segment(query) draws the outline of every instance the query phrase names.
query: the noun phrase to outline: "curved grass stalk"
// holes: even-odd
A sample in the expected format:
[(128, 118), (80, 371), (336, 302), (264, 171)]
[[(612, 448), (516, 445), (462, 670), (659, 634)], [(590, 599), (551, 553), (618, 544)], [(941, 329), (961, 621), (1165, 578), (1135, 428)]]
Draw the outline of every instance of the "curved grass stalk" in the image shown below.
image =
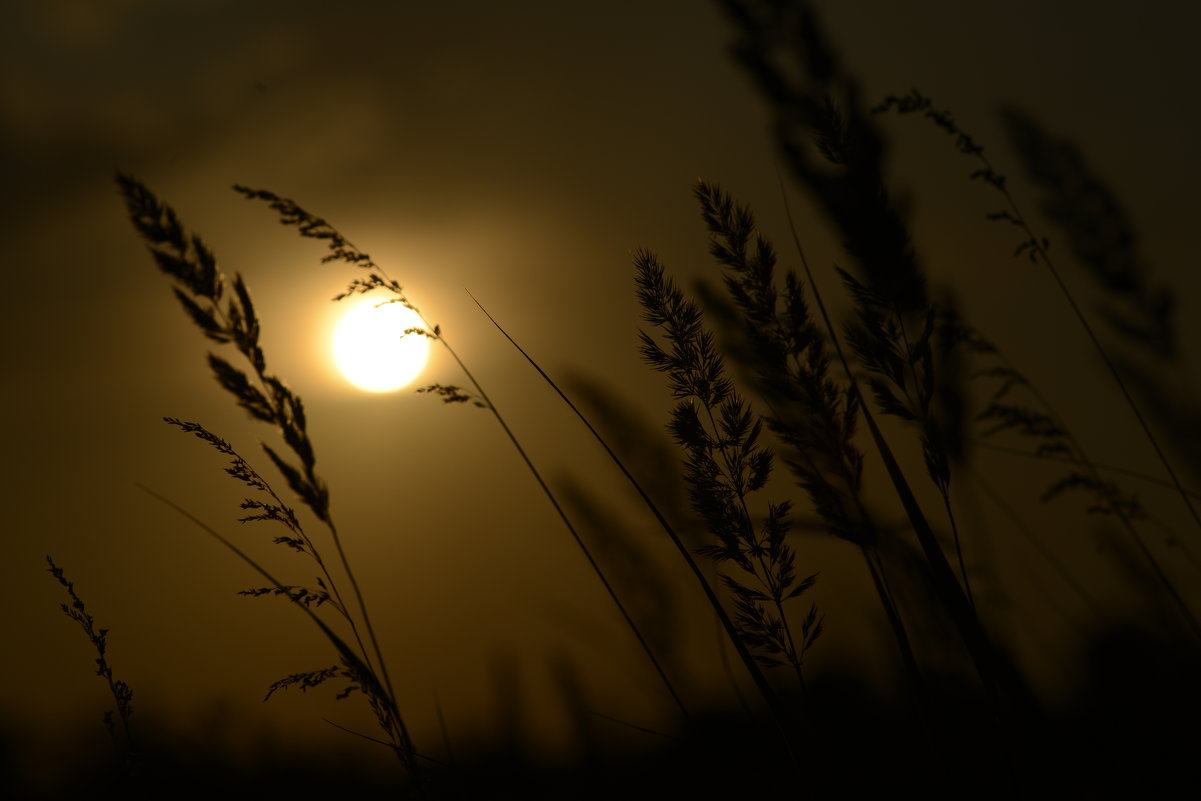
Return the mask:
[[(813, 605), (803, 622), (799, 649), (783, 616), (783, 601), (803, 594), (816, 582), (816, 573), (796, 582), (795, 555), (784, 539), (789, 529), (790, 502), (769, 503), (761, 530), (752, 522), (745, 496), (764, 488), (772, 471), (773, 453), (758, 442), (763, 423), (737, 391), (727, 373), (712, 332), (704, 327), (700, 309), (680, 291), (651, 252), (639, 249), (634, 258), (636, 286), (644, 320), (656, 328), (663, 343), (640, 330), (642, 359), (653, 369), (664, 374), (675, 402), (668, 428), (675, 443), (684, 451), (683, 470), (691, 506), (705, 523), (713, 541), (697, 550), (720, 563), (732, 563), (762, 586), (766, 592), (745, 585), (734, 571), (719, 574), (737, 611), (736, 633), (764, 664), (779, 665), (781, 656), (795, 668), (802, 691), (805, 687), (799, 664), (805, 650), (820, 636), (823, 628)], [(789, 759), (795, 763), (790, 728), (772, 711), (788, 749)], [(780, 615), (775, 617), (766, 605), (770, 602)]]
[[(104, 679), (114, 700), (115, 709), (104, 711), (103, 721), (113, 744), (122, 755), (126, 774), (130, 778), (135, 778), (140, 771), (139, 751), (129, 724), (134, 709), (132, 705), (133, 689), (123, 680), (115, 678), (113, 669), (107, 658), (107, 641), (108, 629), (96, 626), (95, 620), (78, 594), (72, 581), (67, 578), (63, 569), (56, 564), (51, 556), (47, 555), (46, 560), (49, 566), (47, 570), (66, 591), (71, 601), (71, 605), (59, 604), (63, 613), (78, 624), (96, 651), (95, 674)], [(113, 719), (115, 713), (120, 719), (123, 739), (119, 737)]]
[[(373, 681), (378, 682), (375, 671), (307, 605), (289, 594), (283, 584), (255, 560), (206, 523), (173, 501), (141, 484), (135, 484), (138, 488), (184, 517), (207, 533), (228, 549), (265, 579), (282, 594), (288, 596), (318, 628), (329, 641), (351, 670), (366, 683)], [(389, 702), (391, 712), (400, 731), (401, 741), (406, 747), (402, 749), (391, 745), (406, 767), (413, 769), (412, 757), (419, 755), (414, 749), (393, 697), (378, 685), (370, 689)]]
[[(291, 200), (267, 191), (235, 185), (234, 190), (248, 198), (266, 201), (278, 213), (282, 224), (296, 226), (303, 237), (326, 240), (330, 251), (321, 261), (326, 262), (338, 260), (369, 271), (367, 279), (353, 279), (346, 292), (335, 297), (334, 301), (382, 288), (395, 296), (384, 303), (399, 302), (418, 316), (425, 328), (409, 330), (404, 333), (425, 336), (440, 343), (462, 371), (475, 391), (475, 404), (490, 411), (530, 472), (632, 632), (682, 715), (687, 719), (691, 714), (647, 641), (553, 492), (496, 406), (462, 359), (442, 334), (440, 326), (431, 324), (422, 312), (408, 298), (401, 285), (328, 222), (310, 214)], [(474, 399), (453, 386), (433, 385), (418, 391), (432, 391), (442, 395), (445, 402), (463, 402)]]
[[(1035, 432), (1055, 448), (1056, 452), (1078, 457), (1070, 460), (1083, 468), (1085, 474), (1073, 474), (1062, 480), (1044, 494), (1044, 499), (1075, 483), (1081, 483), (1096, 494), (1100, 503), (1097, 508), (1116, 517), (1121, 526), (1166, 592), (1193, 635), (1201, 640), (1201, 624), (1134, 524), (1135, 518), (1143, 515), (1135, 499), (1123, 499), (1115, 488), (1102, 479), (1098, 467), (1089, 457), (1083, 446), (1043, 393), (1013, 366), (997, 347), (976, 332), (964, 328), (963, 341), (977, 351), (992, 354), (1002, 365), (981, 373), (1004, 379), (1004, 383), (994, 394), (992, 402), (980, 416), (999, 415), (1001, 421), (992, 431), (1016, 426), (1024, 433)], [(1036, 418), (1021, 414), (1021, 407), (1002, 406), (999, 399), (1015, 385), (1023, 385), (1044, 411), (1037, 417), (1050, 427), (1045, 429), (1032, 425)], [(1019, 413), (1011, 419), (1002, 416), (1006, 411)], [(1183, 487), (1173, 484), (1171, 488), (1187, 493)]]
[[(1174, 490), (1175, 486), (1169, 481), (1124, 467), (1098, 462), (1092, 462), (1066, 456), (1041, 453), (1034, 453), (1020, 449), (995, 444), (982, 439), (972, 439), (973, 445), (1007, 454), (1045, 461), (1050, 461), (1081, 466), (1086, 466), (1090, 465), (1099, 470), (1123, 475), (1165, 488)], [(1194, 499), (1201, 500), (1201, 492), (1186, 489), (1186, 493)]]
[[(600, 566), (578, 532), (555, 495), (538, 470), (522, 445), (490, 398), (459, 356), (439, 332), (436, 337), (450, 354), (468, 379), (484, 404), (489, 409), (566, 528), (648, 658), (657, 674), (685, 719), (691, 716), (688, 710), (645, 637), (622, 602)], [(422, 315), (422, 319), (428, 327), (428, 323)]]
[[(964, 592), (971, 607), (975, 612), (976, 606), (966, 566), (958, 523), (953, 510), (949, 489), (951, 476), (950, 468), (944, 461), (945, 469), (941, 470), (928, 469), (931, 478), (940, 495), (951, 531), (954, 548)], [(912, 355), (915, 351), (909, 337), (903, 315), (898, 315), (898, 321), (905, 350), (911, 356), (905, 360), (915, 387), (922, 385)], [(919, 422), (923, 432), (930, 432), (935, 425), (927, 407), (922, 409), (923, 417)], [(939, 451), (938, 458), (946, 460), (945, 451)], [(928, 337), (924, 337), (924, 347), (929, 348)], [(932, 449), (932, 444), (924, 444), (928, 451)], [(928, 433), (924, 435), (928, 443), (929, 437)]]
[[(859, 89), (828, 44), (809, 4), (754, 3), (749, 0), (723, 0), (722, 4), (740, 32), (734, 51), (772, 107), (775, 136), (795, 177), (807, 187), (839, 231), (843, 245), (855, 261), (871, 294), (893, 309), (914, 315), (929, 309), (925, 278), (918, 266), (906, 227), (886, 192), (883, 142), (858, 108)], [(1014, 666), (991, 641), (980, 622), (875, 419), (814, 281), (809, 263), (801, 259), (827, 330), (856, 402), (862, 401), (864, 421), (928, 563), (933, 589), (950, 616), (988, 693), (999, 702), (998, 687), (1024, 707), (1034, 709), (1032, 695)], [(873, 331), (869, 341), (887, 352), (894, 341), (890, 335), (880, 338)], [(817, 164), (810, 155), (815, 151), (823, 157), (824, 165)], [(793, 224), (793, 241), (800, 243)]]
[(652, 499), (599, 432), (559, 386), (495, 319), (469, 291), (468, 293), (481, 311), (497, 329), (527, 361), (584, 425), (632, 487), (685, 561), (714, 612), (721, 627), (734, 647), (760, 694), (770, 709), (776, 709), (779, 703), (775, 692), (741, 639), (707, 578), (681, 538)]
[[(902, 471), (877, 424), (867, 401), (863, 398), (860, 407), (875, 445), (931, 569), (931, 579), (939, 596), (955, 624), (986, 689), (998, 700), (1001, 689), (1015, 696), (1013, 700), (1026, 704), (1030, 701), (1027, 688), (1010, 663), (1002, 658), (988, 637), (965, 593), (949, 564)], [(797, 252), (827, 333), (850, 388), (862, 398), (862, 391), (851, 367), (813, 275), (790, 212), (785, 193), (784, 200), (789, 226)]]
[[(1026, 254), (1031, 262), (1041, 262), (1046, 269), (1113, 380), (1194, 521), (1201, 530), (1201, 513), (1194, 504), (1124, 380), (1049, 254), (1049, 241), (1035, 233), (1007, 186), (1005, 176), (997, 172), (979, 145), (955, 123), (948, 112), (934, 110), (930, 99), (913, 90), (905, 97), (888, 96), (876, 111), (895, 109), (901, 114), (922, 111), (925, 117), (956, 138), (956, 147), (963, 154), (975, 157), (983, 165), (970, 176), (988, 183), (1003, 197), (1006, 209), (989, 215), (989, 219), (1009, 222), (1020, 230), (1025, 239), (1019, 244), (1014, 255)], [(1192, 624), (1196, 633), (1201, 637), (1201, 628), (1194, 619)]]
[(217, 266), (216, 258), (197, 234), (187, 234), (171, 206), (162, 204), (139, 180), (118, 171), (116, 179), (135, 229), (150, 245), (150, 251), (159, 269), (177, 282), (173, 292), (187, 314), (209, 340), (222, 344), (233, 344), (253, 369), (254, 379), (212, 352), (207, 359), (218, 383), (255, 419), (275, 426), (301, 465), (298, 469), (263, 442), (262, 447), (292, 489), (328, 529), (350, 584), (372, 649), (368, 649), (318, 549), (300, 527), (293, 514), (257, 474), (226, 443), (198, 426), (168, 419), (197, 434), (237, 460), (229, 474), (271, 494), (277, 504), (252, 506), (267, 513), (242, 520), (269, 518), (280, 521), (300, 537), (276, 540), (309, 554), (317, 562), (360, 650), (361, 661), (371, 672), (368, 697), (389, 736), (395, 738), (398, 754), (412, 749), (403, 721), (398, 715), (395, 695), (387, 668), (363, 595), (330, 514), (328, 491), (315, 473), (315, 454), (308, 434), (303, 402), (279, 378), (266, 372), (266, 359), (259, 344), (260, 324), (249, 292), (240, 275), (235, 275), (231, 288)]

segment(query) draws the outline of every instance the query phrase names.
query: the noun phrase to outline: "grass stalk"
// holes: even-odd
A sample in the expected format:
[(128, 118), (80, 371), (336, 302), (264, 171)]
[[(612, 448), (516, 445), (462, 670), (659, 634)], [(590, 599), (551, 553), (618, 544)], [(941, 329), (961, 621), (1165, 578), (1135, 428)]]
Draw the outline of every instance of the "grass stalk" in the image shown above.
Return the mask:
[[(96, 675), (103, 678), (114, 700), (115, 708), (104, 713), (103, 721), (114, 746), (123, 754), (124, 770), (130, 774), (137, 773), (137, 748), (130, 725), (130, 719), (133, 713), (132, 699), (133, 691), (125, 681), (116, 678), (107, 657), (108, 629), (97, 627), (83, 600), (79, 596), (72, 581), (67, 578), (63, 569), (49, 555), (45, 558), (49, 566), (47, 570), (66, 591), (71, 601), (70, 605), (60, 604), (63, 613), (77, 623), (83, 631), (96, 652)], [(120, 720), (122, 737), (118, 736), (114, 721), (114, 711)]]
[(549, 486), (497, 407), (459, 355), (449, 343), (438, 325), (432, 325), (419, 308), (409, 300), (402, 286), (388, 275), (386, 271), (325, 220), (311, 215), (293, 201), (265, 190), (253, 189), (239, 185), (234, 187), (235, 191), (250, 199), (265, 201), (278, 213), (282, 224), (296, 226), (303, 237), (326, 240), (331, 253), (322, 258), (323, 262), (342, 261), (368, 271), (368, 278), (353, 279), (346, 292), (336, 296), (335, 301), (354, 295), (382, 289), (392, 294), (392, 298), (384, 303), (397, 301), (416, 314), (425, 327), (404, 332), (425, 336), (440, 343), (458, 366), (475, 391), (475, 396), (463, 394), (458, 386), (433, 385), (418, 391), (432, 391), (442, 396), (445, 402), (456, 403), (474, 399), (475, 405), (489, 410), (515, 449), (588, 563), (641, 647), (678, 709), (685, 718), (689, 717), (688, 709), (649, 644)]
[(710, 253), (724, 269), (724, 284), (742, 319), (731, 319), (742, 326), (747, 342), (741, 361), (750, 368), (757, 391), (771, 413), (765, 418), (770, 428), (791, 451), (786, 463), (799, 484), (807, 492), (826, 531), (859, 547), (897, 645), (906, 675), (919, 698), (924, 695), (922, 679), (901, 614), (888, 587), (885, 568), (877, 547), (878, 527), (861, 499), (863, 456), (852, 440), (859, 407), (857, 396), (835, 385), (828, 377), (830, 365), (822, 332), (814, 323), (805, 298), (804, 283), (791, 271), (787, 271), (781, 311), (774, 276), (776, 257), (770, 242), (756, 231), (753, 215), (719, 188), (701, 181), (693, 189), (710, 233)]
[[(318, 628), (339, 654), (348, 669), (365, 682), (377, 681), (375, 672), (354, 649), (349, 646), (340, 636), (305, 603), (287, 592), (288, 585), (284, 585), (260, 564), (212, 527), (170, 499), (143, 485), (137, 484), (138, 488), (182, 516), (207, 533), (249, 566), (279, 591), (281, 595), (286, 595)], [(389, 744), (411, 771), (415, 766), (411, 758), (419, 755), (412, 747), (407, 730), (393, 696), (378, 684), (367, 689), (390, 704), (390, 710), (402, 735), (402, 742), (409, 746), (404, 752)]]
[(499, 323), (475, 297), (471, 296), (481, 311), (497, 329), (527, 361), (584, 425), (633, 488), (686, 563), (714, 612), (721, 628), (731, 643), (760, 694), (770, 710), (778, 709), (778, 699), (775, 692), (740, 637), (709, 581), (693, 556), (678, 534), (649, 495), (604, 438), (570, 398), (536, 361)]
[[(1021, 457), (1085, 467), (1090, 465), (1098, 471), (1123, 475), (1168, 489), (1175, 490), (1175, 486), (1170, 481), (1138, 471), (1116, 465), (1098, 462), (1090, 462), (1078, 457), (1036, 452), (1001, 445), (982, 439), (973, 439), (973, 446)], [(1201, 492), (1186, 489), (1186, 493), (1195, 500), (1201, 500)]]
[[(1118, 369), (1060, 273), (1049, 253), (1049, 240), (1036, 234), (1009, 189), (1004, 175), (997, 172), (981, 147), (953, 121), (949, 112), (935, 110), (930, 99), (913, 90), (905, 97), (888, 96), (876, 110), (883, 111), (894, 109), (903, 114), (918, 112), (954, 137), (959, 151), (978, 160), (982, 167), (971, 174), (973, 178), (982, 180), (994, 188), (1005, 201), (1005, 208), (989, 215), (990, 219), (1008, 222), (1017, 227), (1025, 238), (1015, 250), (1015, 256), (1026, 254), (1032, 263), (1042, 263), (1115, 384), (1197, 527), (1201, 530), (1201, 513), (1194, 504)], [(1198, 632), (1196, 619), (1191, 619), (1191, 624)], [(1146, 552), (1145, 545), (1139, 543), (1140, 550)], [(1170, 592), (1177, 597), (1173, 587)], [(1155, 566), (1158, 575), (1162, 572)]]
[[(886, 471), (908, 517), (931, 570), (930, 576), (936, 591), (955, 624), (986, 689), (997, 699), (1002, 688), (1016, 697), (1012, 700), (1024, 701), (1028, 695), (1023, 683), (1006, 660), (1002, 660), (987, 636), (973, 608), (947, 560), (901, 469), (877, 424), (868, 403), (862, 402), (860, 407), (876, 448), (884, 464)], [(818, 288), (789, 210), (787, 215), (793, 240), (818, 310), (849, 386), (862, 398), (862, 392)]]
[[(187, 235), (172, 208), (160, 202), (139, 180), (120, 172), (115, 176), (135, 229), (149, 245), (150, 252), (160, 270), (175, 280), (174, 294), (194, 324), (213, 342), (233, 345), (251, 367), (254, 379), (212, 352), (207, 359), (217, 381), (252, 418), (273, 425), (300, 463), (299, 469), (263, 442), (262, 448), (299, 498), (328, 529), (350, 585), (371, 647), (369, 651), (317, 547), (301, 527), (295, 515), (254, 469), (225, 442), (196, 424), (166, 419), (207, 441), (220, 452), (233, 458), (228, 473), (252, 488), (269, 494), (270, 503), (246, 499), (243, 508), (259, 511), (241, 521), (269, 520), (283, 524), (294, 536), (283, 536), (274, 540), (313, 557), (323, 573), (320, 592), (301, 594), (305, 597), (330, 594), (350, 628), (361, 658), (351, 670), (367, 669), (371, 675), (361, 677), (381, 726), (387, 731), (402, 762), (411, 767), (412, 744), (398, 708), (390, 676), (360, 588), (330, 512), (328, 491), (315, 473), (315, 451), (308, 435), (303, 401), (277, 377), (267, 372), (265, 356), (259, 344), (260, 323), (247, 287), (237, 273), (231, 284), (218, 269), (216, 258), (197, 234)], [(327, 671), (291, 676), (318, 683), (333, 674)]]
[(536, 467), (526, 451), (495, 405), (458, 355), (440, 334), (439, 339), (457, 363), (484, 403), (493, 415), (569, 533), (642, 649), (682, 715), (687, 719), (691, 715), (674, 685), (649, 644), (588, 547), (585, 543), (555, 495)]
[[(860, 108), (858, 85), (844, 70), (826, 40), (810, 4), (723, 0), (722, 4), (739, 32), (735, 53), (767, 99), (773, 113), (776, 137), (795, 179), (807, 188), (835, 225), (863, 280), (861, 284), (843, 272), (847, 288), (856, 295), (860, 326), (867, 332), (856, 355), (877, 358), (879, 367), (894, 367), (897, 358), (914, 358), (912, 352), (895, 357), (898, 339), (889, 328), (899, 319), (930, 312), (925, 276), (920, 271), (905, 223), (889, 198), (885, 182), (884, 142)], [(873, 442), (925, 556), (932, 588), (951, 618), (989, 695), (1000, 702), (999, 689), (1012, 701), (1032, 709), (1033, 701), (1019, 673), (988, 637), (878, 425), (849, 363), (806, 261), (802, 260), (825, 326), (854, 396), (860, 403)], [(871, 380), (875, 398), (891, 414), (902, 408), (883, 381)], [(885, 313), (874, 319), (868, 314), (878, 308)], [(896, 383), (900, 375), (880, 371)], [(823, 164), (811, 158), (814, 150), (822, 157)]]

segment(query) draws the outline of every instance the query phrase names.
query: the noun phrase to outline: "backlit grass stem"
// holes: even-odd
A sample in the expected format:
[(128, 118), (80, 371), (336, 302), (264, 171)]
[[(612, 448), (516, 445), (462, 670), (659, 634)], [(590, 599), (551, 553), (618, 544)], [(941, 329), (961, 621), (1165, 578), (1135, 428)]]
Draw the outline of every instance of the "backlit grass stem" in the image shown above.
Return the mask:
[(442, 333), (440, 326), (431, 324), (421, 311), (410, 301), (401, 285), (328, 222), (307, 212), (293, 201), (268, 191), (235, 185), (234, 190), (250, 199), (265, 201), (279, 214), (281, 224), (295, 226), (303, 237), (326, 240), (330, 253), (323, 257), (322, 262), (342, 261), (367, 271), (369, 276), (352, 280), (346, 291), (337, 296), (335, 300), (382, 289), (392, 294), (392, 298), (383, 302), (398, 302), (418, 315), (424, 327), (404, 333), (425, 336), (440, 343), (462, 371), (474, 390), (475, 395), (465, 394), (456, 386), (435, 384), (419, 390), (438, 394), (448, 403), (471, 402), (490, 411), (532, 475), (640, 645), (677, 707), (686, 718), (690, 713), (653, 651), (551, 489), (498, 409), (459, 355), (451, 346)]

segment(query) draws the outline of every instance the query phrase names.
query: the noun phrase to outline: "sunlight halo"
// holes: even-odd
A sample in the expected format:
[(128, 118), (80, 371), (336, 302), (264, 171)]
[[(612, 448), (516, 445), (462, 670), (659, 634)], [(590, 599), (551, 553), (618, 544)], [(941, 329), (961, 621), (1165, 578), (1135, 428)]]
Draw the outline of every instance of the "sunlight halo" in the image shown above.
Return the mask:
[(424, 328), (420, 316), (400, 303), (383, 303), (377, 295), (366, 295), (353, 300), (347, 299), (343, 303), (352, 304), (342, 314), (333, 332), (332, 347), (334, 362), (346, 380), (361, 390), (378, 393), (395, 391), (408, 385), (420, 374), (428, 359), (430, 339), (417, 333), (405, 334), (405, 329)]

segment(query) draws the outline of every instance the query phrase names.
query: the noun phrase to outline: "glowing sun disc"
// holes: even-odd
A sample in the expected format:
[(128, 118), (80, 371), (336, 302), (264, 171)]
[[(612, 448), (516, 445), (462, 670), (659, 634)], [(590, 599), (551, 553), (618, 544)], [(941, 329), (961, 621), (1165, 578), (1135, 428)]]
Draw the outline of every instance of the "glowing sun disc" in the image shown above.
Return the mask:
[(414, 380), (426, 364), (430, 343), (427, 337), (415, 333), (404, 335), (405, 329), (425, 327), (417, 314), (400, 303), (387, 303), (381, 306), (379, 298), (368, 296), (358, 301), (343, 314), (333, 332), (333, 353), (335, 364), (346, 379), (360, 389), (371, 392), (389, 392), (402, 388)]

